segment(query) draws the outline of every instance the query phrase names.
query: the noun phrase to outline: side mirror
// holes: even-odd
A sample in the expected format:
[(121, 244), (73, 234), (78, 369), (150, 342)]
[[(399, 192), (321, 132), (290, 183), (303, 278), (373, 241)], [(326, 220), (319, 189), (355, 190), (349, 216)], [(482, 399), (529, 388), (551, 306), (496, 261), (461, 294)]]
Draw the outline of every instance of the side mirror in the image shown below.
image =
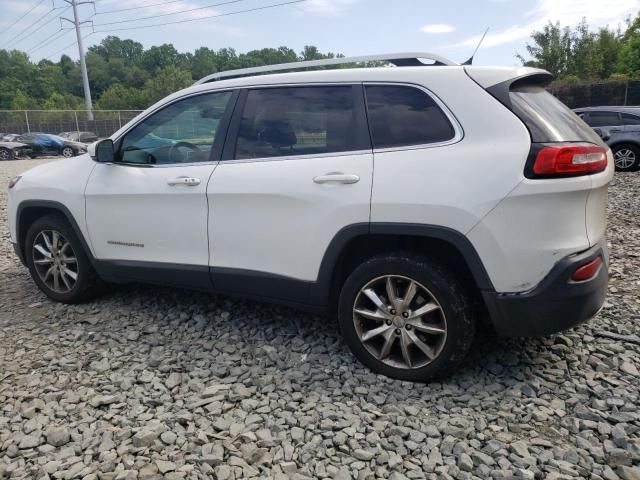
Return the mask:
[(100, 163), (110, 163), (114, 162), (115, 155), (114, 152), (114, 145), (112, 139), (105, 139), (91, 145), (89, 148), (89, 152), (92, 157), (96, 161)]

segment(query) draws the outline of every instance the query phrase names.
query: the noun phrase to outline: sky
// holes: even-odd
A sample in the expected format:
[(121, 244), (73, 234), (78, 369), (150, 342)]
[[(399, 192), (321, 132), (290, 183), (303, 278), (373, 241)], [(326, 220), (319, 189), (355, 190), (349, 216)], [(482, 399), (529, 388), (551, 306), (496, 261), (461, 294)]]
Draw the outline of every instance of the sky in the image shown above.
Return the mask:
[[(111, 34), (141, 42), (146, 47), (171, 42), (181, 53), (205, 46), (214, 49), (230, 47), (242, 52), (260, 48), (286, 46), (300, 52), (305, 45), (316, 45), (320, 51), (339, 53), (349, 56), (397, 52), (432, 52), (462, 63), (471, 55), (485, 29), (489, 31), (474, 60), (477, 65), (519, 65), (516, 54), (526, 55), (526, 45), (531, 33), (550, 21), (575, 26), (584, 16), (593, 30), (606, 25), (613, 28), (624, 27), (626, 19), (640, 12), (640, 0), (388, 0), (200, 0), (97, 0), (92, 4), (78, 5), (79, 19), (88, 21), (82, 27), (85, 49)], [(64, 0), (0, 0), (0, 48), (25, 50), (35, 62), (45, 57), (57, 61), (63, 53), (78, 59), (75, 31), (60, 17), (73, 18), (72, 11)], [(244, 11), (274, 5), (282, 5), (248, 12)], [(181, 22), (170, 25), (157, 25), (169, 22)]]

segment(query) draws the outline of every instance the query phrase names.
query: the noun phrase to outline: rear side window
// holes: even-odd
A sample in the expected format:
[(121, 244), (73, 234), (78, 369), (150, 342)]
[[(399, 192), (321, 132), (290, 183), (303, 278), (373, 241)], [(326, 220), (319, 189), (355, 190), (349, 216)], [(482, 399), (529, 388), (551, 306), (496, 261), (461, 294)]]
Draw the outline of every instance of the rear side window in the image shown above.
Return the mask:
[(624, 125), (640, 125), (640, 116), (634, 115), (633, 114), (621, 113), (622, 123)]
[(235, 152), (235, 159), (246, 159), (291, 156), (362, 150), (369, 148), (366, 136), (358, 133), (357, 110), (354, 104), (355, 97), (352, 85), (338, 86), (284, 87), (249, 90), (240, 124)]
[(521, 84), (511, 86), (510, 97), (512, 110), (528, 128), (533, 142), (556, 142), (585, 141), (600, 144), (601, 140), (595, 132), (577, 115), (559, 100), (540, 86)]
[(592, 111), (588, 113), (588, 124), (595, 127), (602, 126), (618, 126), (622, 125), (618, 112), (598, 111)]
[(370, 85), (365, 87), (369, 122), (373, 141), (374, 148), (384, 148), (444, 142), (454, 138), (455, 132), (453, 126), (445, 114), (435, 101), (425, 92), (414, 87), (389, 85)]

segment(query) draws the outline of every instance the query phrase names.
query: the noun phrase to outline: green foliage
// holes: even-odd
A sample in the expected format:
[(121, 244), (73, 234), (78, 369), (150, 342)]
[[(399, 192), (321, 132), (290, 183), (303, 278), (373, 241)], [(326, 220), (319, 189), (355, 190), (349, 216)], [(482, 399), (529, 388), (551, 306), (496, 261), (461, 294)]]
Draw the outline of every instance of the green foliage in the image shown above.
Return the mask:
[(629, 22), (624, 33), (606, 28), (602, 28), (596, 32), (591, 32), (585, 19), (573, 29), (563, 27), (558, 23), (549, 23), (540, 31), (532, 32), (532, 42), (525, 46), (530, 59), (517, 55), (524, 65), (546, 69), (561, 79), (573, 77), (582, 80), (592, 80), (607, 79), (616, 73), (635, 77), (640, 76), (640, 14), (633, 22)]
[[(87, 51), (86, 58), (92, 93), (97, 109), (143, 109), (170, 93), (190, 85), (196, 80), (215, 72), (256, 66), (335, 57), (334, 53), (323, 53), (313, 46), (305, 46), (303, 51), (298, 54), (288, 47), (266, 48), (239, 54), (231, 47), (214, 50), (207, 47), (198, 48), (194, 53), (180, 53), (170, 43), (151, 47), (145, 50), (142, 43), (109, 35), (98, 45), (91, 46)], [(27, 108), (66, 109), (83, 108), (83, 93), (79, 63), (64, 54), (57, 63), (45, 60), (33, 64), (24, 52), (0, 50), (0, 109), (23, 109)]]
[(618, 56), (617, 71), (633, 78), (640, 78), (640, 15), (638, 15), (632, 23), (630, 23), (623, 37), (623, 43)]

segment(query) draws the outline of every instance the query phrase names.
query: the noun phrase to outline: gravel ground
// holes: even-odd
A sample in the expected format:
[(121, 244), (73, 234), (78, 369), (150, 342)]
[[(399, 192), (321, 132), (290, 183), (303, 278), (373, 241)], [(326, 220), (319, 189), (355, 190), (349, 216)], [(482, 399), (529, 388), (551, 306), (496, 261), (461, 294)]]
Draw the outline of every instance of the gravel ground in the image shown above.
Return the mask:
[[(0, 229), (0, 478), (113, 479), (285, 478), (392, 479), (415, 478), (542, 478), (640, 479), (640, 415), (639, 410), (640, 318), (640, 173), (617, 176), (611, 189), (609, 215), (612, 256), (610, 294), (604, 308), (594, 321), (566, 333), (543, 339), (499, 339), (485, 332), (478, 338), (462, 370), (444, 382), (425, 385), (394, 381), (371, 373), (355, 361), (337, 335), (335, 322), (286, 309), (202, 294), (147, 286), (121, 286), (94, 302), (76, 307), (49, 302), (37, 289), (12, 252), (4, 220)], [(41, 161), (11, 161), (0, 164), (0, 186), (16, 174)], [(5, 189), (1, 187), (0, 217), (6, 218)]]

